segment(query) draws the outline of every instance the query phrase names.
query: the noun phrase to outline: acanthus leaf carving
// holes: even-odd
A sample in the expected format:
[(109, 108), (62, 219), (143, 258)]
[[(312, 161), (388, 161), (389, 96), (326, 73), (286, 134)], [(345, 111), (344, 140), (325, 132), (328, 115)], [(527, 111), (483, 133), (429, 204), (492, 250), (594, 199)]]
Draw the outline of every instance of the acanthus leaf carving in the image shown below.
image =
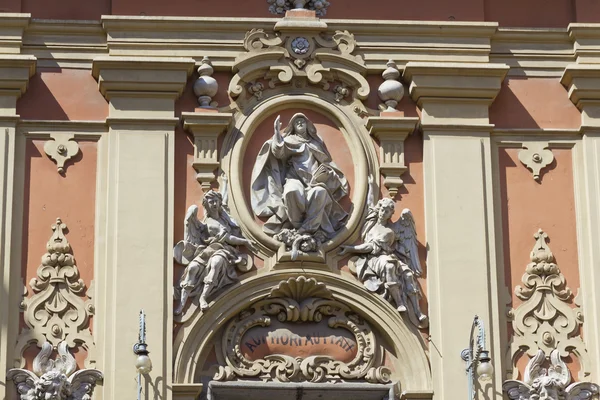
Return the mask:
[(519, 375), (516, 363), (521, 355), (526, 354), (530, 357), (536, 357), (540, 349), (546, 355), (558, 350), (559, 357), (566, 357), (571, 353), (577, 357), (581, 365), (580, 379), (584, 380), (590, 373), (589, 359), (583, 340), (578, 334), (583, 321), (580, 307), (571, 308), (568, 303), (573, 297), (571, 290), (566, 286), (566, 280), (555, 261), (552, 253), (546, 242), (548, 235), (540, 229), (534, 236), (536, 242), (530, 255), (531, 262), (527, 266), (520, 285), (515, 288), (515, 295), (524, 302), (516, 308), (509, 311), (508, 315), (511, 320), (514, 333), (509, 351), (512, 364), (506, 374), (514, 379)]
[(37, 276), (31, 280), (29, 284), (33, 292), (32, 296), (22, 301), (24, 321), (27, 327), (19, 336), (17, 344), (17, 354), (19, 358), (15, 360), (15, 365), (22, 365), (22, 353), (29, 344), (35, 343), (39, 346), (48, 341), (53, 347), (64, 341), (70, 347), (74, 347), (78, 344), (83, 345), (89, 352), (86, 364), (93, 365), (95, 362), (93, 353), (94, 343), (89, 327), (89, 318), (95, 312), (91, 299), (85, 300), (86, 288), (71, 252), (71, 247), (63, 232), (67, 227), (59, 217), (52, 226), (53, 233), (46, 246), (47, 252), (42, 257), (41, 264), (37, 271)]
[(15, 368), (8, 371), (7, 379), (13, 381), (17, 387), (20, 400), (36, 400), (43, 399), (66, 400), (90, 400), (97, 382), (103, 380), (103, 374), (97, 369), (85, 369), (76, 371), (77, 367), (76, 361), (69, 351), (68, 342), (62, 341), (56, 346), (58, 354), (57, 358), (52, 361), (51, 357), (54, 346), (48, 342), (43, 343), (40, 351), (33, 361), (33, 372), (25, 369)]
[[(225, 330), (220, 348), (226, 364), (220, 366), (214, 377), (217, 381), (258, 378), (264, 381), (295, 382), (303, 381), (316, 382), (333, 382), (362, 380), (374, 383), (389, 383), (391, 372), (387, 367), (381, 366), (381, 354), (374, 334), (367, 322), (333, 297), (327, 288), (313, 278), (299, 276), (282, 282), (272, 290), (268, 297), (253, 304), (230, 322)], [(241, 349), (242, 338), (251, 329), (257, 327), (270, 327), (274, 316), (281, 323), (308, 324), (323, 321), (332, 329), (342, 329), (349, 332), (354, 338), (357, 348), (355, 357), (349, 362), (341, 361), (327, 355), (312, 355), (305, 357), (295, 357), (285, 354), (272, 354), (253, 360), (246, 358)]]

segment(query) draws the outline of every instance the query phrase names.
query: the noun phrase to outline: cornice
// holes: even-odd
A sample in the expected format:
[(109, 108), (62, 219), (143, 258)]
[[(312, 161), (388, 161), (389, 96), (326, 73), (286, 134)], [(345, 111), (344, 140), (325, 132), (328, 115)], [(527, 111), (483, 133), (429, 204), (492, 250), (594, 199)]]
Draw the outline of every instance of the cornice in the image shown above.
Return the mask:
[(0, 54), (19, 54), (21, 51), (23, 32), (28, 25), (32, 14), (24, 13), (0, 13)]
[(211, 127), (214, 130), (223, 130), (230, 124), (233, 118), (233, 113), (205, 112), (184, 112), (180, 115), (183, 122), (184, 129), (194, 132), (195, 130), (201, 131)]
[(0, 54), (0, 90), (14, 90), (16, 96), (19, 96), (25, 92), (27, 88), (29, 80), (35, 73), (36, 61), (35, 56), (14, 54)]
[(128, 93), (133, 96), (139, 97), (152, 92), (152, 97), (167, 95), (181, 95), (188, 78), (192, 73), (194, 66), (194, 60), (189, 58), (128, 57), (114, 57), (103, 56), (93, 59), (92, 76), (98, 81), (100, 91), (105, 97), (110, 98), (110, 92)]
[(496, 63), (504, 63), (510, 66), (509, 76), (546, 77), (560, 77), (567, 64), (575, 62), (575, 55), (572, 42), (567, 29), (537, 28), (499, 28), (492, 38), (491, 47), (490, 61)]
[(509, 69), (508, 65), (502, 64), (458, 63), (429, 63), (409, 62), (404, 69), (403, 80), (410, 83), (409, 92), (414, 101), (421, 105), (424, 98), (431, 98), (441, 102), (443, 99), (474, 102), (481, 101), (490, 103), (494, 100)]
[(569, 35), (574, 44), (574, 50), (577, 62), (580, 63), (596, 63), (600, 62), (600, 24), (596, 23), (571, 23), (568, 27)]
[(23, 39), (23, 53), (30, 54), (37, 57), (39, 67), (80, 68), (90, 69), (94, 58), (107, 54), (106, 34), (99, 21), (46, 20), (33, 19), (25, 32)]
[(569, 99), (581, 110), (585, 101), (600, 101), (600, 64), (570, 64), (565, 69), (560, 82), (567, 88)]

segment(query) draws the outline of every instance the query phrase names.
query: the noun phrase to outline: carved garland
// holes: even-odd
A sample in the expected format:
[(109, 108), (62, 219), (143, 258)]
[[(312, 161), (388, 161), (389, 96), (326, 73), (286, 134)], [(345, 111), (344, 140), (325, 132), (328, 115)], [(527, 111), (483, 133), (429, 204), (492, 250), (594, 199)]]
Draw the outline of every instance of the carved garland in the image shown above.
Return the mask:
[[(17, 352), (19, 359), (15, 360), (16, 366), (23, 366), (24, 361), (22, 355), (25, 348), (35, 342), (40, 348), (42, 344), (47, 341), (55, 347), (61, 342), (66, 341), (70, 349), (81, 343), (90, 352), (94, 346), (94, 341), (88, 326), (89, 320), (94, 311), (93, 303), (89, 300), (85, 301), (85, 285), (79, 274), (69, 243), (64, 235), (64, 230), (67, 226), (57, 217), (56, 224), (52, 225), (53, 233), (46, 246), (48, 252), (42, 256), (42, 260), (37, 272), (37, 277), (30, 280), (30, 286), (34, 294), (30, 298), (26, 298), (22, 301), (24, 321), (28, 328), (20, 334), (17, 345)], [(90, 353), (85, 365), (95, 363)]]
[(518, 375), (516, 363), (520, 356), (525, 353), (533, 359), (540, 349), (546, 354), (550, 354), (556, 349), (561, 357), (566, 357), (571, 353), (575, 354), (580, 361), (581, 366), (580, 379), (584, 379), (590, 374), (589, 360), (584, 342), (579, 335), (579, 329), (583, 321), (581, 307), (571, 308), (567, 303), (572, 297), (572, 292), (566, 285), (565, 278), (554, 261), (554, 257), (546, 243), (547, 235), (541, 229), (534, 235), (536, 243), (530, 255), (531, 261), (527, 266), (522, 279), (523, 285), (515, 287), (515, 296), (524, 301), (518, 308), (509, 310), (508, 315), (512, 322), (514, 332), (509, 355), (512, 360), (512, 364), (507, 374), (515, 379)]
[[(372, 383), (389, 383), (391, 371), (386, 367), (376, 365), (382, 360), (375, 336), (368, 324), (346, 306), (335, 300), (329, 290), (322, 283), (301, 276), (283, 281), (273, 290), (267, 298), (254, 304), (248, 309), (244, 310), (227, 327), (221, 343), (221, 350), (227, 365), (220, 367), (213, 379), (220, 381), (226, 381), (241, 378), (259, 378), (265, 381), (273, 381), (288, 382), (292, 381), (333, 382), (352, 380), (365, 380)], [(272, 317), (276, 317), (281, 322), (316, 323), (327, 317), (328, 327), (345, 329), (353, 335), (357, 344), (357, 355), (348, 363), (336, 360), (329, 356), (319, 355), (303, 358), (280, 354), (269, 355), (262, 359), (251, 361), (241, 353), (241, 339), (249, 329), (260, 326), (265, 327), (270, 326)]]

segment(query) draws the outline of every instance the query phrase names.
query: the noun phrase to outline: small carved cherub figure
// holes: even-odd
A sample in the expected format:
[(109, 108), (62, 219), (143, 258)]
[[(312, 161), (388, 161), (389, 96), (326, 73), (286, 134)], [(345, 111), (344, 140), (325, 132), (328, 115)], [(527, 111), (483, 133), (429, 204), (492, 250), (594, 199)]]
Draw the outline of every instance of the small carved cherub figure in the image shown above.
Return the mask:
[(205, 216), (202, 222), (197, 218), (198, 208), (195, 204), (188, 208), (185, 219), (184, 239), (177, 244), (174, 249), (174, 257), (177, 262), (187, 266), (180, 280), (181, 298), (179, 307), (175, 310), (175, 314), (181, 314), (189, 298), (199, 294), (200, 309), (208, 309), (207, 297), (223, 287), (237, 281), (236, 268), (247, 272), (252, 266), (252, 258), (239, 252), (236, 246), (245, 246), (251, 250), (255, 250), (254, 244), (242, 236), (239, 226), (229, 215), (223, 205), (222, 195), (216, 191), (210, 190), (204, 197), (202, 203), (205, 212)]
[(75, 360), (68, 350), (67, 342), (62, 341), (58, 346), (58, 357), (54, 360), (49, 359), (54, 346), (45, 341), (40, 352), (33, 361), (33, 372), (23, 369), (10, 369), (6, 377), (14, 381), (20, 396), (20, 400), (90, 400), (97, 381), (102, 380), (102, 373), (94, 369), (86, 369), (75, 372), (77, 366)]
[(503, 389), (511, 400), (577, 400), (594, 398), (599, 392), (599, 385), (587, 382), (577, 382), (569, 385), (571, 380), (570, 373), (567, 366), (561, 358), (559, 350), (555, 348), (550, 355), (550, 365), (547, 369), (542, 367), (546, 360), (546, 356), (544, 350), (538, 349), (536, 355), (530, 359), (525, 369), (523, 382), (515, 380), (509, 380), (504, 382)]
[(414, 220), (409, 209), (404, 209), (398, 222), (392, 223), (391, 218), (395, 209), (395, 202), (389, 198), (383, 198), (375, 205), (370, 207), (362, 232), (362, 238), (365, 243), (356, 246), (348, 245), (341, 246), (340, 255), (351, 253), (359, 253), (358, 259), (355, 263), (355, 273), (369, 291), (380, 293), (389, 300), (391, 298), (400, 312), (406, 312), (408, 300), (420, 324), (428, 319), (421, 311), (419, 304), (420, 291), (415, 276), (420, 276), (422, 272), (419, 260)]
[[(262, 145), (252, 172), (251, 201), (253, 212), (260, 217), (270, 217), (263, 227), (264, 232), (285, 243), (288, 250), (298, 236), (319, 234), (324, 237), (324, 241), (332, 237), (344, 224), (348, 215), (338, 202), (348, 194), (348, 184), (344, 175), (336, 166), (322, 139), (318, 136), (316, 127), (304, 114), (298, 113), (291, 118), (287, 127), (282, 130), (279, 115), (275, 121), (273, 137)], [(287, 238), (291, 235), (294, 239), (286, 241), (279, 238)], [(280, 234), (286, 229), (294, 232)], [(310, 242), (305, 248), (311, 247)]]

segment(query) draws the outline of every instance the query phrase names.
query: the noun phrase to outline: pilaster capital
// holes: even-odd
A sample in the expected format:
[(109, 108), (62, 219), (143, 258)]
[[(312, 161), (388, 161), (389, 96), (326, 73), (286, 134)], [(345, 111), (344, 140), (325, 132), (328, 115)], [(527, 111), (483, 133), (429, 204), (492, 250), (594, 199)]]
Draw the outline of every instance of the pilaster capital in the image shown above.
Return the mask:
[(20, 54), (23, 38), (23, 33), (25, 29), (29, 24), (31, 18), (31, 14), (25, 13), (0, 13), (0, 54)]
[(391, 197), (395, 197), (399, 189), (404, 183), (400, 176), (407, 170), (404, 157), (404, 142), (406, 138), (416, 127), (419, 119), (415, 117), (403, 117), (394, 112), (384, 112), (377, 116), (369, 117), (366, 125), (372, 136), (378, 139), (380, 144), (380, 171), (384, 178), (384, 185), (388, 190)]
[(404, 71), (403, 78), (409, 84), (409, 93), (412, 98), (422, 109), (422, 123), (427, 124), (485, 124), (489, 123), (488, 108), (500, 90), (502, 82), (510, 68), (507, 64), (475, 63), (408, 62)]
[(36, 58), (30, 55), (10, 54), (0, 54), (0, 117), (5, 116), (12, 116), (16, 115), (16, 102), (19, 97), (24, 94), (28, 86), (29, 80), (35, 73), (36, 65)]
[(195, 61), (190, 58), (132, 57), (116, 57), (102, 56), (94, 59), (92, 69), (92, 75), (98, 82), (100, 91), (109, 101), (113, 95), (139, 97), (143, 92), (150, 98), (153, 93), (157, 97), (169, 96), (174, 99), (181, 95), (185, 87), (188, 77), (192, 74)]
[(574, 50), (577, 63), (594, 63), (600, 61), (600, 23), (571, 23), (568, 27), (569, 36), (574, 44)]
[(561, 79), (561, 83), (567, 88), (569, 98), (581, 111), (587, 101), (600, 101), (600, 64), (570, 64), (566, 67)]
[(219, 160), (217, 148), (219, 135), (229, 126), (233, 119), (233, 113), (221, 113), (215, 110), (204, 110), (197, 112), (182, 112), (183, 128), (192, 133), (194, 137), (194, 160), (192, 165), (196, 171), (196, 178), (204, 191), (209, 190), (212, 182), (216, 182), (216, 176), (214, 172), (219, 166)]
[(172, 385), (173, 389), (173, 400), (196, 400), (202, 391), (203, 385), (201, 384), (187, 384), (175, 383)]

